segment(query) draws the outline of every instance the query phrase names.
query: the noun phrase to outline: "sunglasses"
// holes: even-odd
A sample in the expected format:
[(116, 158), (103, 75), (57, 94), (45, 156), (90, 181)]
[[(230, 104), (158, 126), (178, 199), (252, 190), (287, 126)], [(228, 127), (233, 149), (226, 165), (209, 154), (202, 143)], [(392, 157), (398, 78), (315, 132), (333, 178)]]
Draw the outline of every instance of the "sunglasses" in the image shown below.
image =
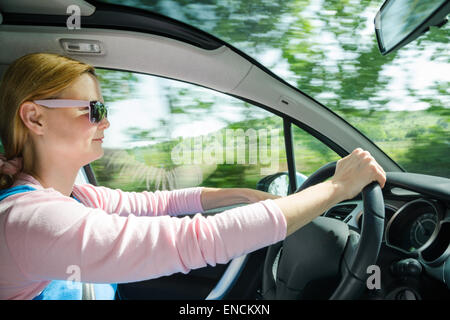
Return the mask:
[(33, 102), (40, 105), (51, 108), (61, 108), (84, 107), (89, 107), (89, 119), (91, 123), (98, 123), (107, 117), (108, 109), (102, 102), (98, 101), (77, 100), (63, 99), (48, 99), (46, 100), (34, 100)]

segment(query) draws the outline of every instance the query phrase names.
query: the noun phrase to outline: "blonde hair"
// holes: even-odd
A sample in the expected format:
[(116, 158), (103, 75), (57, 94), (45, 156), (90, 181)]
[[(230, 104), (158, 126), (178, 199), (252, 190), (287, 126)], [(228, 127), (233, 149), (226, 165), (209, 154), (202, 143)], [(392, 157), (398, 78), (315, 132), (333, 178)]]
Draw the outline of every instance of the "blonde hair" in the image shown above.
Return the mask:
[[(23, 102), (32, 100), (49, 98), (56, 95), (63, 90), (71, 85), (78, 77), (84, 73), (90, 73), (96, 77), (95, 70), (93, 66), (62, 55), (47, 53), (34, 53), (23, 56), (12, 63), (5, 72), (0, 85), (0, 137), (5, 151), (5, 155), (8, 160), (17, 157), (23, 157), (23, 172), (33, 174), (32, 170), (33, 160), (33, 148), (31, 139), (29, 139), (28, 129), (22, 120), (19, 114), (19, 108)], [(15, 176), (0, 173), (0, 190), (8, 188), (13, 184)]]

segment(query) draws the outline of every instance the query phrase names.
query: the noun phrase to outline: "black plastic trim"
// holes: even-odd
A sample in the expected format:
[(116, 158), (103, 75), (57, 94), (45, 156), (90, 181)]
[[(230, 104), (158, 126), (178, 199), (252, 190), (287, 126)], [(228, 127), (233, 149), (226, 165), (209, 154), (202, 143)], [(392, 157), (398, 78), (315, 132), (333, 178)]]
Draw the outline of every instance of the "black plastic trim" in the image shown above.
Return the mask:
[(395, 186), (399, 187), (422, 194), (437, 198), (446, 201), (450, 201), (450, 179), (442, 177), (420, 174), (415, 173), (397, 172), (387, 172), (387, 182), (391, 187)]
[(283, 120), (285, 147), (287, 161), (289, 181), (289, 194), (294, 193), (297, 188), (295, 158), (293, 147), (292, 127), (291, 122), (284, 118)]
[(98, 185), (97, 180), (95, 176), (95, 174), (90, 164), (88, 164), (83, 167), (88, 179), (89, 183), (95, 185), (93, 186), (97, 186)]

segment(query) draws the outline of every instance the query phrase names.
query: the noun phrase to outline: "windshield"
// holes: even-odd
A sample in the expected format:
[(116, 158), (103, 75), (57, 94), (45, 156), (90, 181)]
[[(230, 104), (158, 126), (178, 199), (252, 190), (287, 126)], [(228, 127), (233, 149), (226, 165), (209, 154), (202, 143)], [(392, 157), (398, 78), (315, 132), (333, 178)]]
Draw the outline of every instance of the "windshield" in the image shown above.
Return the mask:
[(450, 72), (449, 37), (450, 23), (441, 28), (431, 28), (430, 32), (397, 51), (385, 56), (380, 54), (376, 40), (373, 20), (383, 1), (357, 0), (289, 0), (279, 1), (257, 0), (246, 1), (228, 0), (205, 0), (201, 1), (173, 0), (102, 0), (107, 2), (147, 9), (187, 23), (212, 34), (246, 53), (297, 88), (320, 102), (341, 116), (376, 143), (381, 149), (407, 171), (442, 176), (450, 178), (450, 89), (448, 76)]

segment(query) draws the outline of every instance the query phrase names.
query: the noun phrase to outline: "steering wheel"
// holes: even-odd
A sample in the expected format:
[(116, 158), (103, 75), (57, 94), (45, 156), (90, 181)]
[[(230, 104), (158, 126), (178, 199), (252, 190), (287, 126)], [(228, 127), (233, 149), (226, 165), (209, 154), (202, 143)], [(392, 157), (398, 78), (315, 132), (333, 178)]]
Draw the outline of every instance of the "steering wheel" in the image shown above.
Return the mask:
[[(321, 287), (325, 287), (331, 283), (333, 291), (322, 290), (321, 295), (324, 291), (328, 294), (332, 293), (330, 299), (336, 300), (359, 299), (367, 285), (368, 266), (375, 264), (380, 250), (384, 228), (384, 202), (380, 185), (376, 182), (372, 182), (365, 187), (362, 192), (363, 204), (364, 209), (361, 234), (350, 230), (347, 224), (334, 218), (320, 216), (287, 237), (284, 241), (276, 243), (268, 248), (263, 270), (262, 295), (263, 299), (310, 299), (310, 295), (321, 291)], [(311, 186), (324, 181), (334, 175), (337, 162), (331, 162), (320, 168), (307, 179), (295, 192), (299, 192)]]

